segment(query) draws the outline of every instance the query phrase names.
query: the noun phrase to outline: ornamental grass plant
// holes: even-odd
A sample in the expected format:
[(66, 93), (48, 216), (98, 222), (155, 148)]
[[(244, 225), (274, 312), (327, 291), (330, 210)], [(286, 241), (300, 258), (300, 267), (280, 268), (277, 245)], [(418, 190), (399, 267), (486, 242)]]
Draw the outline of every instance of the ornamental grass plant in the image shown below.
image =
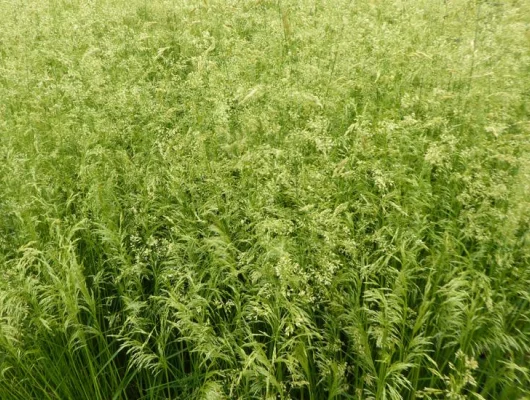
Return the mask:
[(13, 0), (0, 2), (0, 400), (330, 399), (529, 399), (530, 390), (530, 3), (525, 0), (248, 0)]

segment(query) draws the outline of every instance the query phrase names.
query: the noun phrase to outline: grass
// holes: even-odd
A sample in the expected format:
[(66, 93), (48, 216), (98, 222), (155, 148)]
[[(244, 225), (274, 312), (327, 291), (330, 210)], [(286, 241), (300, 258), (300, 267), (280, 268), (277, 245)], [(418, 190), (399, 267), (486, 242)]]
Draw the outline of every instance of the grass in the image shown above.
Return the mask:
[(114, 0), (17, 0), (0, 2), (0, 399), (305, 399), (527, 399), (530, 395), (530, 2), (522, 0), (360, 0), (356, 1)]

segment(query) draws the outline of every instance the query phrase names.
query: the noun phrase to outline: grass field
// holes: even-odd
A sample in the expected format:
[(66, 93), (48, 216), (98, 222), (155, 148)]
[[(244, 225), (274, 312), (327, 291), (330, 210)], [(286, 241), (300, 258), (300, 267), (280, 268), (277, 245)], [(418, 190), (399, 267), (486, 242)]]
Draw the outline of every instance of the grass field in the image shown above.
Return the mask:
[(530, 399), (530, 0), (201, 0), (0, 0), (0, 400), (235, 399)]

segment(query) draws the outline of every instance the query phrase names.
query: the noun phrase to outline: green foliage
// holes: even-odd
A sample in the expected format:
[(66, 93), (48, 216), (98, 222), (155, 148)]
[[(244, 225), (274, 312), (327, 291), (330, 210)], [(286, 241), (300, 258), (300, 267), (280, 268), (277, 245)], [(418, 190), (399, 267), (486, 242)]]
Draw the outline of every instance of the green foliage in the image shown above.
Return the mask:
[(101, 399), (522, 399), (530, 397), (530, 3), (523, 0), (391, 0), (279, 1), (265, 0), (143, 1), (16, 0), (0, 3), (0, 399)]

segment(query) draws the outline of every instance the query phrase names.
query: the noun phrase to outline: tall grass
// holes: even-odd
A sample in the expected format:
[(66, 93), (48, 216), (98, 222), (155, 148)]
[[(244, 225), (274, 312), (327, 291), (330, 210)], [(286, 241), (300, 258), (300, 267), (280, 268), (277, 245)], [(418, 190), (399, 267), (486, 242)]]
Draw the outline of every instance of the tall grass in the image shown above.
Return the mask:
[(145, 1), (16, 0), (0, 3), (0, 399), (7, 399), (434, 399), (522, 399), (530, 397), (530, 68), (530, 3), (526, 1), (419, 0)]

